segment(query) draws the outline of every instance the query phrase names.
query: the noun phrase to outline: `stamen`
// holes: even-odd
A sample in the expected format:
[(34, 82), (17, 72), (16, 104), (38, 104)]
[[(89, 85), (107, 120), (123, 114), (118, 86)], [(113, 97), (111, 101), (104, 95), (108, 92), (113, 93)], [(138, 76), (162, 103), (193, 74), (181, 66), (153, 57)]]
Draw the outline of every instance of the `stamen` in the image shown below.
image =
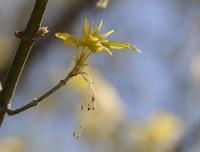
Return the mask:
[(80, 125), (80, 126), (77, 131), (74, 131), (73, 133), (73, 137), (77, 139), (79, 139), (83, 130), (85, 127), (85, 120), (83, 120)]
[(88, 111), (92, 109), (93, 111), (96, 107), (96, 104), (95, 99), (96, 93), (94, 87), (94, 83), (91, 77), (90, 77), (85, 73), (80, 74), (82, 75), (83, 79), (87, 81), (88, 83), (88, 92), (87, 101), (88, 103), (87, 104), (88, 108), (87, 109)]

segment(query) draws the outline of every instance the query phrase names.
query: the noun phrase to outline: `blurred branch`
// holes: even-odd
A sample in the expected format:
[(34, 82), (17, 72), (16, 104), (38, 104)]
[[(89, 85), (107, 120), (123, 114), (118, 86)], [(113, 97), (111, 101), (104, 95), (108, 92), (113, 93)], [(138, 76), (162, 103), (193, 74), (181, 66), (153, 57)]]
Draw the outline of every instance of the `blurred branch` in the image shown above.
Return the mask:
[(48, 0), (36, 0), (35, 5), (33, 10), (29, 21), (24, 32), (22, 34), (25, 36), (30, 38), (31, 39), (30, 41), (28, 40), (21, 39), (17, 50), (14, 58), (9, 72), (5, 82), (3, 86), (3, 91), (1, 92), (0, 99), (0, 108), (1, 106), (0, 115), (0, 125), (1, 127), (4, 118), (5, 112), (5, 111), (1, 109), (6, 109), (12, 96), (14, 92), (17, 85), (17, 83), (23, 70), (25, 64), (31, 50), (36, 41), (37, 40), (33, 38), (36, 38), (38, 36), (38, 32), (40, 31), (41, 22), (48, 2)]

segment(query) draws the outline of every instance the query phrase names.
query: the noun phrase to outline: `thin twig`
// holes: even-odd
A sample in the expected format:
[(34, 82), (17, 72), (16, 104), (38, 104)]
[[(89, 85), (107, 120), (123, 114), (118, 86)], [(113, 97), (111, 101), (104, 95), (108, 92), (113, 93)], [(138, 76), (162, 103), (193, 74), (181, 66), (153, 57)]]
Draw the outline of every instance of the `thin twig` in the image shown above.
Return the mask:
[(64, 86), (65, 86), (68, 81), (73, 77), (79, 74), (80, 73), (78, 68), (76, 67), (74, 67), (70, 73), (62, 80), (56, 85), (51, 89), (38, 98), (35, 98), (27, 104), (17, 109), (13, 110), (12, 110), (8, 108), (5, 109), (5, 112), (9, 115), (15, 115), (27, 110), (33, 107), (38, 105), (40, 102), (44, 101), (44, 99), (48, 97)]
[[(7, 108), (8, 105), (13, 94), (14, 93), (19, 79), (31, 50), (36, 41), (27, 41), (21, 40), (18, 47), (15, 55), (9, 72), (5, 82), (3, 86), (3, 89), (0, 96), (0, 125), (1, 127), (4, 118), (5, 112), (3, 109)], [(41, 25), (42, 19), (44, 15), (48, 1), (49, 0), (36, 0), (35, 5), (28, 23), (24, 32), (24, 36), (25, 35), (28, 37), (32, 38), (36, 37)]]

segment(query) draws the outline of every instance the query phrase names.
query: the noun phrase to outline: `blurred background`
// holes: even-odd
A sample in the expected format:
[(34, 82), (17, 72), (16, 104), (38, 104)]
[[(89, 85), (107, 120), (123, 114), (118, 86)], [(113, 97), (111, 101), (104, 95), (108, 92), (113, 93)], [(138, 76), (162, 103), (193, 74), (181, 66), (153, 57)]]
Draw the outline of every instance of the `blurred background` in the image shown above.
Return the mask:
[[(34, 46), (17, 88), (16, 93), (12, 100), (12, 107), (19, 107), (35, 97), (39, 96), (52, 87), (68, 73), (74, 61), (69, 59), (74, 53), (74, 48), (64, 46), (62, 42), (54, 37), (54, 32), (67, 32), (81, 37), (83, 23), (85, 16), (97, 25), (102, 18), (104, 22), (102, 33), (112, 29), (116, 31), (110, 38), (112, 40), (132, 43), (142, 50), (142, 55), (126, 50), (122, 52), (113, 52), (113, 57), (100, 53), (92, 56), (88, 62), (89, 66), (87, 70), (95, 83), (95, 88), (97, 95), (97, 106), (95, 111), (85, 113), (80, 110), (81, 103), (85, 101), (88, 92), (87, 83), (80, 77), (76, 77), (65, 87), (44, 101), (37, 107), (15, 116), (6, 118), (0, 132), (0, 152), (66, 152), (70, 151), (75, 152), (199, 152), (200, 146), (200, 52), (200, 0), (110, 0), (106, 10), (100, 11), (96, 9), (96, 0), (49, 0), (48, 7), (42, 26), (49, 26), (50, 33)], [(19, 0), (0, 1), (0, 81), (4, 81), (17, 46), (20, 41), (13, 36), (14, 31), (23, 31), (29, 18), (35, 1)], [(78, 129), (83, 119), (86, 121), (86, 127), (82, 131), (80, 139), (73, 138), (73, 131)]]

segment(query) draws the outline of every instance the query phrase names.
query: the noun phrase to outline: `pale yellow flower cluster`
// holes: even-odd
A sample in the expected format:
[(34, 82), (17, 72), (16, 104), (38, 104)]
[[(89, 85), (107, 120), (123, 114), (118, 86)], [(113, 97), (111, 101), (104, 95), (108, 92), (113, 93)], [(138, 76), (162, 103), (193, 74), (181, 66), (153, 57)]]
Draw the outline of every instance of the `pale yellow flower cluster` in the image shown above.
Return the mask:
[(61, 39), (63, 39), (65, 44), (74, 46), (77, 48), (81, 47), (85, 48), (85, 47), (89, 49), (92, 53), (94, 53), (102, 51), (106, 53), (107, 54), (112, 55), (112, 53), (110, 49), (130, 49), (134, 51), (141, 52), (137, 47), (133, 45), (128, 43), (118, 42), (114, 42), (104, 39), (106, 38), (114, 32), (114, 30), (110, 30), (110, 31), (103, 34), (100, 34), (100, 31), (102, 27), (103, 23), (103, 21), (101, 21), (97, 28), (94, 31), (93, 26), (93, 22), (92, 22), (89, 27), (88, 20), (86, 19), (85, 18), (83, 30), (82, 37), (79, 39), (72, 35), (65, 33), (56, 33), (55, 36)]

